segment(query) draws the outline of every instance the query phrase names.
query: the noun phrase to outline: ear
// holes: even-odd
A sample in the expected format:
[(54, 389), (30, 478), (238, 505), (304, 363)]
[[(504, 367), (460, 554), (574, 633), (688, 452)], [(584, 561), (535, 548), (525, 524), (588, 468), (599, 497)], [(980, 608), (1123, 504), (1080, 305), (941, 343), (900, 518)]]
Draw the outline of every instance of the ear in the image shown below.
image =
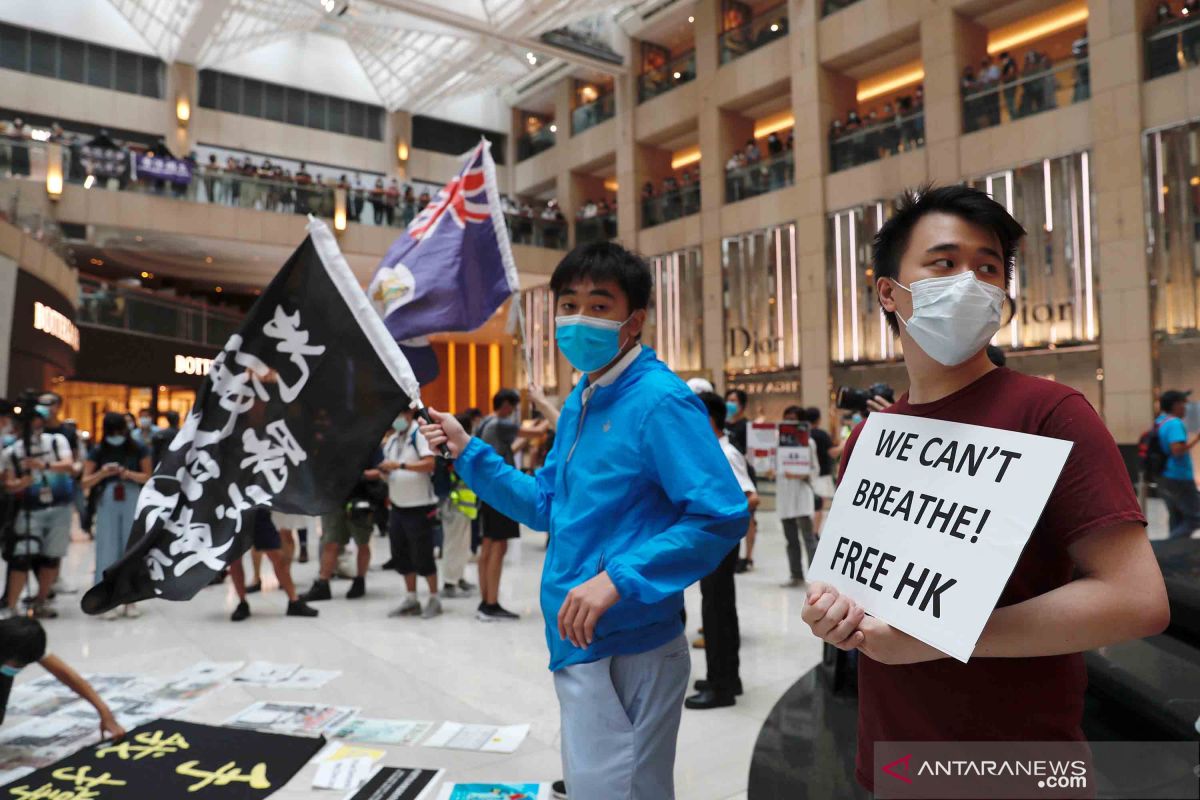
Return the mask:
[(638, 338), (642, 332), (648, 315), (648, 309), (640, 309), (632, 313), (629, 322), (629, 329), (631, 337)]
[(896, 308), (894, 298), (894, 294), (897, 290), (895, 283), (889, 278), (885, 278), (881, 277), (876, 280), (876, 293), (884, 310), (888, 312), (895, 312)]

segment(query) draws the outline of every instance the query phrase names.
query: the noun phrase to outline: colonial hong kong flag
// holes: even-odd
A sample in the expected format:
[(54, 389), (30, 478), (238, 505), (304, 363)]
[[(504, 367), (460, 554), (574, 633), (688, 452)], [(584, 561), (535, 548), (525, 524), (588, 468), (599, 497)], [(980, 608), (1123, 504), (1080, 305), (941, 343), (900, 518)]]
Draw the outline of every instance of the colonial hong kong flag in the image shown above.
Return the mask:
[(385, 255), (368, 288), (368, 294), (392, 336), (400, 342), (435, 333), (455, 331), (470, 331), (482, 326), (519, 287), (518, 280), (500, 200), (490, 142), (484, 139), (466, 156), (460, 173), (438, 192), (437, 196), (413, 221)]

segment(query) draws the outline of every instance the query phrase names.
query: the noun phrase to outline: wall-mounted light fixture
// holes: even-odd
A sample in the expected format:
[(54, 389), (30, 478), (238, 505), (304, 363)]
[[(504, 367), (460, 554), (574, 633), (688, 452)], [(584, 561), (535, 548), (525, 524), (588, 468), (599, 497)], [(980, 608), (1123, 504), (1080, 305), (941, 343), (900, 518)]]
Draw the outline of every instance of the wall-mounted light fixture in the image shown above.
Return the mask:
[(60, 200), (63, 190), (62, 145), (57, 143), (49, 143), (47, 147), (46, 190), (50, 200), (55, 201)]
[(342, 232), (346, 230), (347, 224), (347, 194), (345, 188), (335, 188), (334, 231)]
[(177, 98), (176, 109), (176, 117), (180, 127), (187, 127), (190, 119), (191, 108), (189, 99), (185, 95), (181, 95)]
[(403, 164), (409, 159), (410, 151), (407, 142), (400, 140), (397, 144), (397, 159)]

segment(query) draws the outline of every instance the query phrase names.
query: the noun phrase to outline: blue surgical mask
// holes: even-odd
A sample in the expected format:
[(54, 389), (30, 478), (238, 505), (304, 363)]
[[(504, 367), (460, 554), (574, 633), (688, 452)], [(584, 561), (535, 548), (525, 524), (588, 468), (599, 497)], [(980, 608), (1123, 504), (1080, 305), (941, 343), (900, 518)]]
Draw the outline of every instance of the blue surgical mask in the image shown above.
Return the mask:
[(736, 416), (739, 412), (739, 408), (737, 403), (732, 401), (727, 401), (726, 404), (727, 413), (727, 417), (731, 419)]
[(16, 667), (5, 664), (0, 666), (0, 675), (11, 678), (14, 678), (22, 671), (23, 667)]
[(393, 429), (398, 433), (404, 433), (410, 428), (410, 421), (402, 417), (396, 419), (393, 423)]
[(122, 435), (115, 435), (113, 436), (107, 436), (105, 439), (106, 443), (114, 447), (121, 447), (126, 441), (126, 436)]
[(50, 412), (50, 407), (40, 404), (35, 406), (35, 412), (44, 419), (48, 419)]
[(584, 373), (597, 371), (612, 362), (620, 354), (620, 330), (624, 323), (577, 314), (556, 316), (556, 340), (557, 346), (572, 366)]

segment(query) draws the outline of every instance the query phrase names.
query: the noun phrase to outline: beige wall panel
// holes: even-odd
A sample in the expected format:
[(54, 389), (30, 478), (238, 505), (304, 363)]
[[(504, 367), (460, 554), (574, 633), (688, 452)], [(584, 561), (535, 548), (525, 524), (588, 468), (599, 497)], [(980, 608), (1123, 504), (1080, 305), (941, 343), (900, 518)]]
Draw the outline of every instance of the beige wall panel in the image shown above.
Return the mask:
[(686, 84), (663, 94), (637, 106), (635, 113), (635, 128), (637, 139), (643, 141), (653, 139), (678, 126), (680, 122), (696, 115), (700, 102), (700, 89), (698, 80), (694, 80)]
[(858, 3), (822, 19), (818, 26), (818, 45), (823, 63), (845, 56), (886, 36), (899, 33), (918, 24), (917, 0), (863, 0)]
[(720, 67), (706, 92), (719, 107), (725, 107), (746, 97), (763, 91), (790, 78), (788, 38), (784, 37)]

